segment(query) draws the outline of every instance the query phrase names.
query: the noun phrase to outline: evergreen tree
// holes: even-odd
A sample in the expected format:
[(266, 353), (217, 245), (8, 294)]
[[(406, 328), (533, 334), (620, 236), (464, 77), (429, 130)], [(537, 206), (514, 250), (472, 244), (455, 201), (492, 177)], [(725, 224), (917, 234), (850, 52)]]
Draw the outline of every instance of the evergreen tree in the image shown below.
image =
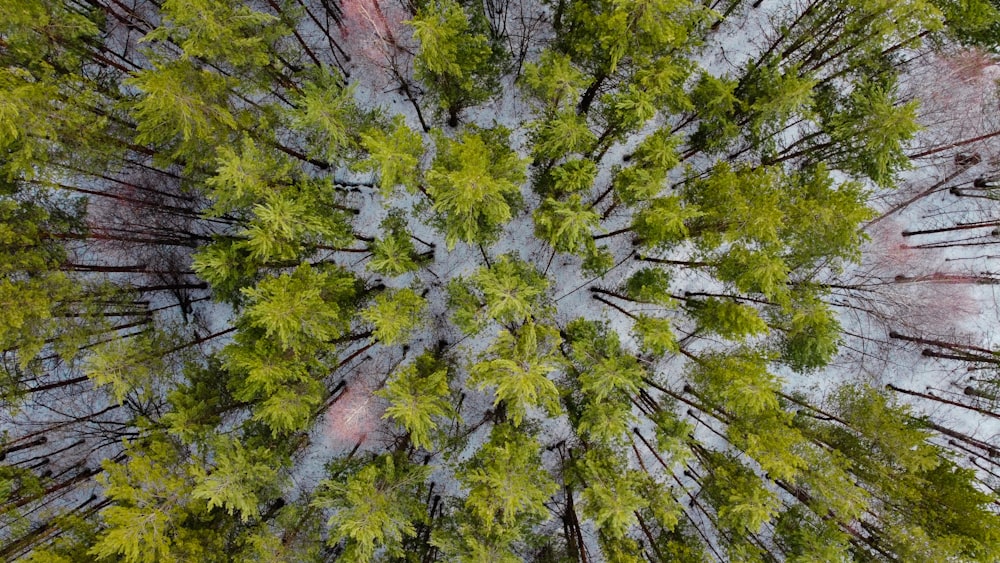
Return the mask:
[(502, 424), (494, 426), (489, 439), (471, 460), (465, 463), (456, 474), (459, 482), (469, 490), (465, 503), (466, 507), (476, 519), (479, 527), (488, 535), (496, 528), (513, 528), (521, 519), (542, 520), (548, 518), (549, 512), (545, 505), (550, 496), (557, 490), (557, 486), (540, 466), (540, 446), (535, 439), (514, 426)]
[(374, 337), (383, 344), (390, 345), (408, 340), (410, 334), (420, 325), (422, 313), (426, 306), (426, 300), (410, 289), (388, 290), (376, 296), (374, 304), (360, 312), (361, 318), (374, 325)]
[(385, 550), (389, 555), (403, 556), (402, 545), (403, 539), (416, 535), (416, 526), (423, 517), (423, 506), (420, 502), (420, 492), (430, 470), (425, 466), (413, 465), (389, 455), (383, 455), (374, 459), (345, 480), (325, 480), (322, 484), (323, 489), (314, 502), (315, 506), (335, 510), (327, 524), (331, 531), (330, 544), (345, 543), (345, 556), (355, 561), (372, 561), (377, 550)]
[[(923, 83), (936, 79), (970, 92), (985, 74), (965, 45), (996, 51), (998, 0), (828, 0), (766, 5), (742, 0), (555, 0), (545, 3), (440, 0), (403, 2), (10, 0), (0, 2), (0, 389), (5, 433), (0, 439), (0, 559), (41, 562), (388, 561), (991, 561), (1000, 558), (993, 445), (941, 409), (992, 418), (994, 353), (989, 345), (943, 337), (948, 319), (925, 331), (896, 319), (887, 341), (874, 334), (921, 282), (990, 283), (989, 257), (959, 245), (988, 246), (992, 218), (943, 227), (933, 194), (956, 185), (954, 216), (991, 192), (990, 132), (962, 132), (964, 122), (919, 104)], [(884, 391), (857, 383), (840, 354), (899, 355), (923, 349), (925, 359), (973, 361), (976, 369), (949, 377), (965, 395), (895, 386), (903, 362), (881, 362)], [(969, 231), (970, 239), (890, 249), (881, 219), (896, 213), (910, 221), (904, 237)], [(946, 245), (946, 267), (975, 264), (975, 274), (882, 271)], [(929, 174), (939, 178), (912, 197), (894, 188)], [(444, 130), (428, 128), (420, 108), (433, 108)], [(325, 463), (324, 482), (307, 477)]]
[(390, 418), (405, 428), (415, 446), (430, 450), (435, 445), (431, 434), (438, 426), (434, 419), (447, 416), (452, 412), (448, 400), (449, 390), (448, 367), (428, 353), (424, 353), (413, 363), (399, 370), (380, 393), (389, 403), (384, 418)]
[(452, 127), (458, 126), (459, 114), (468, 106), (477, 104), (489, 98), (496, 87), (490, 84), (499, 69), (497, 57), (493, 52), (489, 39), (481, 30), (482, 24), (477, 16), (470, 17), (462, 5), (452, 0), (437, 0), (422, 4), (414, 19), (408, 23), (414, 28), (414, 37), (420, 42), (420, 50), (415, 59), (415, 75), (432, 89), (441, 109), (448, 115), (448, 124)]
[(458, 140), (449, 139), (440, 132), (436, 134), (437, 155), (426, 175), (427, 191), (433, 202), (433, 210), (441, 216), (441, 225), (449, 249), (453, 249), (459, 241), (467, 243), (489, 243), (495, 240), (501, 227), (509, 221), (521, 203), (519, 185), (524, 179), (524, 164), (507, 146), (508, 133), (503, 127), (489, 130), (463, 132)]
[(558, 348), (561, 341), (558, 330), (552, 327), (529, 322), (521, 326), (515, 334), (502, 329), (484, 360), (472, 366), (470, 374), (470, 384), (483, 388), (488, 386), (496, 387), (494, 406), (503, 405), (514, 425), (519, 426), (523, 421), (529, 407), (541, 407), (551, 414), (560, 411), (558, 402), (559, 390), (547, 375), (560, 368), (561, 364)]

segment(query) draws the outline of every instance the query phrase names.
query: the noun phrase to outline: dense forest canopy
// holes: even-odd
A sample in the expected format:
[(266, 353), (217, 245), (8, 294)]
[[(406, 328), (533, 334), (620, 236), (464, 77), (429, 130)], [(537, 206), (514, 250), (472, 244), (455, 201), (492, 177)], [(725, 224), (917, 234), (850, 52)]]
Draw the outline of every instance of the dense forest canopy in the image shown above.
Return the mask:
[(33, 562), (396, 561), (414, 562), (1000, 561), (1000, 379), (993, 296), (1000, 159), (994, 53), (1000, 46), (1000, 1), (983, 0), (0, 0), (0, 558)]

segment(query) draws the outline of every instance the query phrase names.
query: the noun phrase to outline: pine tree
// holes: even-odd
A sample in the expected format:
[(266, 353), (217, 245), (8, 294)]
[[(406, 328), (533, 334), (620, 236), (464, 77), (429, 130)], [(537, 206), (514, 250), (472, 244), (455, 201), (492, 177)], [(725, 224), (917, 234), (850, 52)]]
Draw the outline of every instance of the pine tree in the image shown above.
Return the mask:
[(339, 337), (346, 331), (351, 321), (348, 306), (358, 292), (358, 283), (348, 272), (332, 267), (316, 268), (304, 264), (297, 267), (293, 273), (263, 280), (256, 288), (242, 290), (247, 302), (243, 318), (247, 325), (263, 331), (263, 336), (276, 339), (279, 346), (293, 350), (306, 349), (312, 345)]
[(742, 535), (746, 531), (753, 533), (760, 531), (763, 526), (778, 514), (780, 503), (779, 497), (765, 486), (757, 475), (750, 469), (732, 457), (722, 454), (713, 454), (710, 459), (711, 469), (704, 490), (708, 500), (715, 506), (719, 525), (722, 529)]
[(411, 333), (419, 327), (422, 319), (422, 314), (427, 305), (426, 300), (411, 289), (391, 290), (378, 294), (375, 299), (375, 303), (360, 312), (360, 317), (374, 326), (373, 333), (375, 339), (386, 345), (391, 345), (408, 340)]
[(599, 530), (613, 538), (621, 538), (625, 536), (630, 527), (636, 523), (636, 511), (649, 505), (650, 500), (641, 494), (642, 473), (627, 468), (620, 456), (611, 451), (594, 448), (586, 452), (578, 462), (577, 472), (585, 487), (582, 492), (582, 511), (588, 518), (592, 519)]
[(426, 176), (427, 192), (433, 202), (433, 210), (441, 216), (441, 226), (449, 249), (453, 249), (458, 242), (472, 243), (489, 243), (495, 240), (501, 227), (510, 219), (521, 204), (519, 184), (524, 181), (524, 163), (506, 147), (508, 134), (502, 127), (489, 130), (466, 131), (456, 140), (450, 139), (439, 132), (436, 136), (437, 154)]
[(561, 367), (561, 359), (558, 349), (561, 340), (558, 330), (552, 327), (529, 322), (521, 326), (515, 334), (503, 329), (490, 348), (485, 359), (473, 365), (470, 372), (470, 384), (483, 388), (496, 386), (494, 406), (503, 404), (514, 426), (520, 426), (530, 407), (541, 407), (550, 413), (559, 412), (559, 390), (547, 376)]
[(452, 127), (458, 126), (460, 112), (467, 107), (485, 101), (494, 93), (495, 86), (490, 84), (498, 70), (498, 60), (491, 47), (489, 39), (481, 30), (482, 25), (477, 14), (470, 16), (460, 4), (452, 0), (437, 0), (422, 4), (414, 19), (408, 22), (414, 29), (414, 36), (420, 44), (420, 50), (415, 59), (415, 76), (426, 84), (432, 90), (442, 111), (448, 115), (448, 124)]
[[(989, 416), (991, 349), (906, 330), (864, 354), (902, 344), (925, 347), (928, 358), (975, 361), (964, 400), (893, 386), (884, 391), (848, 382), (837, 358), (894, 306), (889, 286), (855, 281), (868, 233), (886, 242), (869, 221), (914, 161), (940, 170), (941, 182), (888, 212), (935, 221), (927, 195), (955, 184), (962, 195), (989, 196), (991, 165), (983, 148), (991, 139), (917, 109), (923, 69), (945, 67), (961, 76), (952, 56), (965, 43), (996, 50), (997, 0), (828, 0), (760, 7), (760, 2), (672, 0), (553, 0), (549, 3), (361, 0), (354, 2), (175, 0), (0, 1), (0, 389), (6, 433), (0, 440), (0, 559), (42, 562), (169, 561), (683, 561), (996, 560), (1000, 541), (989, 441), (924, 409), (926, 400)], [(803, 377), (812, 373), (837, 390), (821, 398)], [(325, 482), (299, 478), (312, 462), (327, 466)], [(905, 237), (956, 231), (919, 223)], [(736, 14), (746, 14), (760, 29), (750, 42)], [(428, 128), (420, 106), (434, 108), (441, 131)], [(960, 281), (948, 272), (903, 281)], [(955, 161), (931, 156), (968, 147)]]
[(427, 256), (418, 253), (411, 236), (406, 229), (405, 219), (401, 214), (391, 212), (387, 218), (380, 224), (380, 229), (384, 236), (375, 240), (371, 244), (372, 257), (366, 266), (369, 270), (389, 276), (398, 276), (417, 269), (426, 261)]
[(239, 124), (229, 99), (229, 84), (225, 77), (200, 68), (191, 59), (162, 62), (152, 69), (143, 70), (129, 79), (128, 85), (142, 92), (143, 96), (134, 102), (133, 113), (137, 123), (136, 142), (164, 147), (172, 158), (196, 161), (212, 153), (211, 147), (227, 144)]
[(429, 467), (415, 465), (389, 455), (383, 455), (374, 459), (345, 480), (325, 480), (322, 484), (323, 489), (314, 502), (317, 507), (335, 510), (326, 525), (331, 529), (330, 545), (345, 542), (345, 556), (353, 560), (365, 562), (373, 559), (377, 550), (384, 549), (389, 555), (403, 556), (402, 545), (403, 539), (416, 535), (416, 526), (424, 517), (423, 506), (420, 501), (423, 484), (429, 473)]
[(766, 322), (761, 317), (757, 310), (748, 305), (733, 301), (712, 297), (701, 300), (688, 302), (692, 315), (698, 322), (702, 329), (711, 332), (728, 339), (741, 340), (760, 334), (767, 333), (768, 329)]
[(464, 463), (457, 474), (458, 481), (469, 490), (465, 503), (466, 507), (477, 519), (477, 523), (486, 534), (492, 534), (495, 528), (512, 528), (521, 520), (543, 520), (550, 516), (545, 504), (558, 487), (540, 465), (540, 447), (537, 441), (521, 429), (504, 424), (494, 426), (489, 439), (468, 462)]
[(342, 79), (336, 70), (325, 67), (317, 69), (314, 78), (305, 84), (297, 101), (297, 107), (290, 115), (292, 126), (304, 132), (310, 147), (314, 147), (308, 155), (318, 158), (323, 162), (336, 163), (356, 149), (360, 140), (356, 132), (365, 125), (366, 118), (355, 105), (353, 88), (342, 86)]
[(598, 214), (583, 204), (579, 195), (572, 195), (566, 202), (548, 198), (533, 214), (536, 236), (546, 241), (557, 251), (576, 254), (595, 251), (597, 246), (590, 235), (599, 224), (600, 218)]
[(390, 418), (405, 428), (415, 447), (431, 450), (434, 446), (432, 434), (439, 426), (434, 419), (447, 416), (452, 412), (448, 400), (449, 390), (448, 367), (428, 353), (424, 353), (414, 362), (398, 371), (379, 394), (389, 402), (384, 418)]
[[(472, 277), (468, 284), (461, 278), (456, 278), (449, 286), (449, 302), (454, 310), (454, 322), (464, 331), (471, 334), (480, 331), (487, 320), (493, 320), (505, 325), (524, 322), (534, 318), (543, 318), (548, 281), (531, 265), (511, 255), (502, 255), (490, 266), (479, 269)], [(469, 285), (477, 290), (478, 295), (470, 291)]]
[(397, 185), (401, 186), (411, 193), (417, 191), (420, 179), (419, 166), (424, 149), (421, 137), (406, 125), (401, 115), (393, 119), (391, 130), (386, 132), (378, 127), (361, 135), (361, 144), (369, 154), (369, 158), (358, 163), (357, 168), (361, 170), (378, 172), (380, 192), (388, 199)]
[(221, 439), (212, 444), (215, 456), (210, 470), (196, 465), (192, 470), (192, 475), (197, 482), (191, 492), (191, 498), (205, 500), (208, 511), (218, 507), (225, 509), (230, 516), (239, 513), (242, 523), (258, 516), (260, 503), (269, 496), (276, 497), (275, 493), (281, 489), (279, 470), (285, 463), (266, 448), (261, 447), (250, 449), (237, 440)]

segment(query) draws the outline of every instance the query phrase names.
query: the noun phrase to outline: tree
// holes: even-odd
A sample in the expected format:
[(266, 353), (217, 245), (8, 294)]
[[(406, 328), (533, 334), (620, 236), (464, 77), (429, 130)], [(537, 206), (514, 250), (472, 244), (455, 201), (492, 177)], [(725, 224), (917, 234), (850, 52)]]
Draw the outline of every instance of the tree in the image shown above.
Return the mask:
[[(548, 281), (531, 265), (518, 259), (512, 255), (503, 255), (490, 266), (479, 269), (467, 285), (462, 278), (457, 278), (448, 287), (450, 303), (455, 310), (453, 320), (465, 333), (475, 333), (482, 329), (486, 320), (493, 320), (506, 325), (525, 322), (537, 317), (543, 317)], [(481, 296), (470, 291), (468, 284), (476, 289)]]
[(512, 528), (520, 519), (543, 520), (550, 514), (544, 504), (558, 488), (539, 464), (540, 448), (538, 442), (522, 430), (510, 425), (502, 424), (493, 427), (489, 441), (460, 470), (457, 476), (460, 483), (469, 489), (465, 504), (467, 509), (475, 516), (481, 529), (489, 535), (495, 527)]
[(266, 448), (247, 449), (240, 441), (221, 440), (213, 445), (216, 458), (210, 470), (196, 465), (192, 470), (193, 476), (198, 482), (191, 492), (193, 498), (206, 501), (207, 510), (219, 507), (225, 509), (229, 515), (240, 514), (241, 521), (245, 523), (251, 518), (259, 515), (259, 507), (263, 499), (276, 496), (281, 487), (279, 470), (286, 464)]
[(483, 388), (488, 386), (496, 387), (494, 406), (504, 405), (514, 426), (520, 426), (523, 421), (529, 407), (542, 407), (551, 414), (559, 411), (558, 390), (554, 383), (548, 378), (548, 374), (559, 369), (561, 362), (558, 352), (558, 347), (561, 341), (558, 330), (552, 327), (529, 322), (521, 326), (515, 334), (503, 329), (490, 349), (486, 359), (472, 366), (470, 374), (470, 384)]
[(415, 59), (415, 75), (432, 89), (442, 111), (448, 114), (448, 125), (457, 128), (461, 111), (467, 107), (485, 101), (493, 94), (496, 86), (490, 84), (498, 70), (499, 62), (491, 47), (488, 37), (482, 33), (481, 16), (469, 17), (462, 5), (452, 0), (438, 0), (422, 4), (414, 19), (408, 22), (414, 29), (414, 36), (420, 44), (420, 50)]
[[(945, 408), (993, 418), (995, 352), (984, 339), (953, 337), (980, 318), (919, 328), (920, 288), (934, 283), (939, 303), (962, 303), (949, 288), (994, 283), (990, 236), (994, 133), (958, 134), (919, 84), (937, 79), (989, 100), (985, 55), (966, 56), (976, 67), (937, 76), (933, 64), (972, 43), (993, 50), (996, 0), (820, 0), (763, 6), (736, 0), (405, 1), (26, 0), (0, 3), (0, 414), (0, 559), (39, 561), (599, 561), (996, 560), (995, 447)], [(910, 367), (972, 362), (932, 390), (897, 385)], [(888, 233), (883, 209), (907, 222), (905, 247)], [(851, 369), (860, 357), (886, 389), (866, 387)], [(931, 174), (937, 180), (916, 194), (894, 189)], [(430, 129), (421, 108), (433, 108), (439, 129)], [(933, 272), (917, 271), (916, 255), (936, 265)], [(302, 478), (324, 465), (326, 481)]]
[(398, 213), (391, 213), (380, 225), (384, 237), (374, 240), (371, 245), (372, 257), (368, 263), (368, 269), (385, 275), (398, 276), (418, 269), (428, 256), (418, 253), (410, 235), (406, 230), (405, 219)]
[(536, 236), (545, 240), (557, 251), (579, 254), (596, 251), (596, 246), (591, 235), (592, 231), (599, 225), (600, 216), (583, 204), (579, 195), (573, 195), (566, 201), (561, 201), (549, 198), (535, 211), (534, 216)]
[(709, 501), (715, 506), (720, 527), (728, 531), (742, 535), (745, 531), (756, 533), (768, 522), (777, 515), (780, 504), (779, 498), (773, 491), (769, 490), (751, 470), (734, 458), (721, 454), (714, 454), (710, 459), (711, 469), (705, 485), (705, 492)]
[(389, 345), (408, 340), (410, 335), (419, 325), (421, 321), (421, 315), (427, 304), (425, 300), (410, 288), (398, 290), (390, 290), (377, 295), (374, 304), (360, 312), (361, 318), (374, 325), (374, 337), (385, 345)]
[(398, 371), (379, 394), (389, 402), (384, 418), (391, 418), (406, 429), (414, 446), (430, 450), (434, 448), (434, 441), (431, 434), (438, 426), (434, 419), (447, 416), (452, 412), (448, 400), (449, 390), (448, 367), (428, 353), (424, 353), (413, 363)]
[(353, 560), (371, 561), (377, 549), (385, 549), (390, 555), (403, 556), (402, 543), (404, 538), (416, 535), (416, 525), (423, 517), (423, 505), (419, 501), (423, 484), (429, 473), (427, 466), (412, 465), (387, 454), (374, 459), (345, 480), (324, 480), (323, 491), (313, 503), (318, 507), (335, 509), (327, 524), (332, 531), (330, 543), (346, 542), (345, 555)]
[(401, 186), (411, 193), (417, 190), (419, 183), (419, 165), (424, 149), (421, 137), (406, 125), (402, 116), (396, 116), (392, 122), (392, 130), (386, 134), (381, 128), (375, 128), (361, 135), (361, 144), (369, 154), (369, 158), (357, 164), (359, 170), (375, 171), (379, 173), (379, 186), (383, 197), (389, 197), (396, 186)]
[(584, 514), (593, 519), (599, 530), (613, 538), (623, 538), (628, 530), (636, 521), (636, 511), (649, 505), (650, 500), (642, 495), (640, 489), (642, 477), (640, 472), (626, 468), (622, 462), (621, 458), (612, 451), (597, 449), (592, 449), (586, 453), (578, 463), (579, 478), (584, 484), (582, 495)]
[(508, 221), (521, 202), (518, 186), (524, 179), (524, 163), (506, 147), (508, 132), (501, 127), (488, 130), (463, 132), (458, 140), (449, 139), (440, 132), (436, 134), (437, 154), (426, 176), (427, 192), (433, 202), (433, 210), (441, 216), (440, 227), (444, 232), (448, 248), (453, 249), (458, 242), (473, 243), (490, 243), (497, 237), (499, 229)]

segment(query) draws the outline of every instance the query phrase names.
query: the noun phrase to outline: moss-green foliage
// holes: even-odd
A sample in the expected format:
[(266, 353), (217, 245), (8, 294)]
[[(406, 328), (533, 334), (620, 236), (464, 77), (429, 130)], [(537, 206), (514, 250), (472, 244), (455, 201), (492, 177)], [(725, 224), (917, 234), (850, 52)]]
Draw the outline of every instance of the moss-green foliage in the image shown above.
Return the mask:
[(557, 489), (557, 485), (540, 465), (540, 446), (536, 439), (513, 426), (501, 424), (494, 427), (488, 440), (472, 459), (462, 465), (457, 475), (459, 482), (469, 491), (464, 504), (488, 534), (496, 528), (513, 528), (520, 520), (536, 520), (548, 518), (548, 510), (544, 504)]
[(495, 52), (484, 30), (483, 15), (477, 10), (473, 9), (471, 14), (459, 3), (452, 0), (432, 0), (422, 3), (414, 19), (407, 23), (413, 27), (414, 38), (419, 42), (420, 49), (415, 59), (415, 76), (429, 87), (438, 101), (440, 109), (448, 114), (452, 125), (457, 125), (458, 114), (466, 107), (483, 102), (491, 96), (497, 87), (496, 76), (500, 70), (499, 52)]
[(346, 541), (346, 553), (354, 561), (372, 561), (377, 550), (386, 550), (389, 554), (402, 555), (402, 541), (416, 534), (416, 527), (423, 519), (420, 495), (429, 472), (426, 466), (413, 465), (389, 455), (384, 455), (376, 458), (348, 478), (325, 480), (314, 504), (335, 511), (326, 524), (331, 529), (330, 544)]
[(452, 412), (448, 400), (449, 390), (448, 367), (426, 352), (413, 363), (399, 370), (379, 394), (389, 402), (384, 418), (390, 418), (408, 431), (414, 446), (432, 450), (434, 443), (432, 434), (438, 427), (437, 419), (446, 416)]
[(448, 285), (449, 303), (453, 310), (453, 322), (467, 333), (475, 333), (482, 329), (490, 319), (502, 324), (521, 323), (533, 318), (544, 318), (547, 293), (549, 281), (531, 265), (511, 255), (504, 255), (490, 266), (481, 268), (466, 282), (462, 277), (454, 280)]
[(551, 415), (559, 413), (558, 390), (548, 375), (560, 368), (562, 360), (557, 348), (562, 340), (554, 327), (532, 323), (523, 324), (515, 333), (505, 330), (500, 331), (484, 359), (470, 367), (470, 383), (480, 388), (495, 387), (495, 406), (503, 405), (515, 427), (523, 422), (528, 408), (542, 407)]
[(377, 295), (373, 304), (360, 312), (360, 317), (374, 326), (373, 333), (375, 338), (385, 344), (390, 345), (406, 341), (409, 337), (420, 325), (422, 318), (422, 313), (426, 306), (426, 300), (411, 289), (391, 290)]
[(437, 154), (426, 176), (427, 191), (433, 202), (433, 210), (440, 215), (440, 222), (448, 248), (452, 250), (459, 241), (470, 244), (495, 242), (503, 225), (508, 222), (521, 204), (519, 185), (525, 178), (523, 161), (507, 147), (508, 133), (503, 127), (489, 130), (464, 132), (458, 140), (449, 138), (440, 133), (436, 135)]

